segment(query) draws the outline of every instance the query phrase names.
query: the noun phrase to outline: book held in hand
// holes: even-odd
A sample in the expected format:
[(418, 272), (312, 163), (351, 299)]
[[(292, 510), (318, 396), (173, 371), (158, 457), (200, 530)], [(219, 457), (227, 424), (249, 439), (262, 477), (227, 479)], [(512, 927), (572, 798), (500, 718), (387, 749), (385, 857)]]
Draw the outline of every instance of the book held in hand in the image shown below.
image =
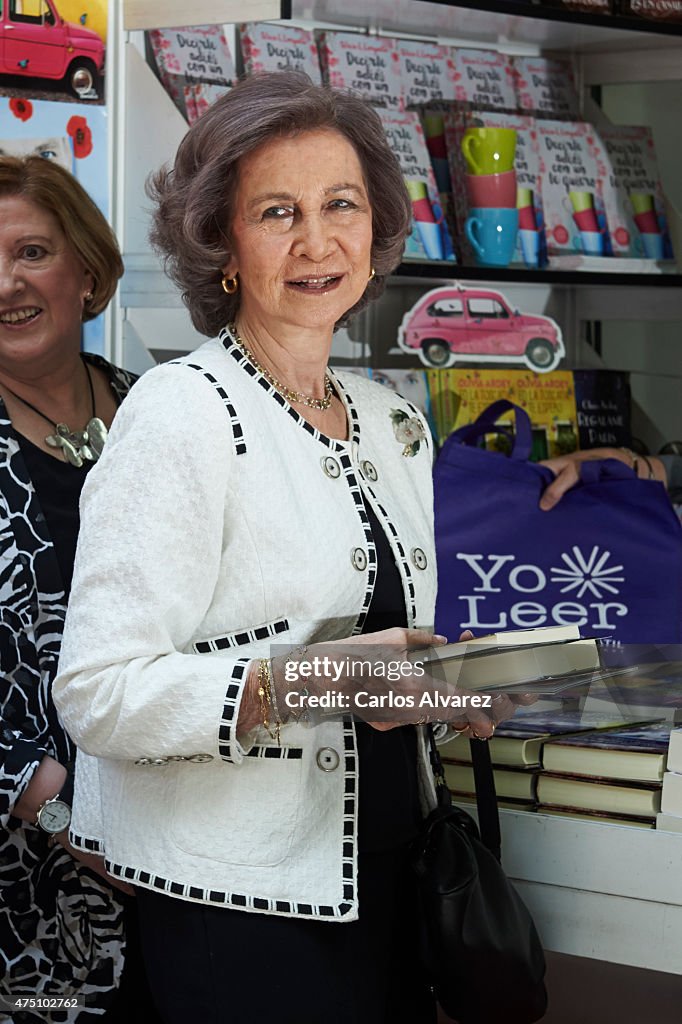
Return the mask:
[(431, 649), (422, 659), (431, 675), (463, 690), (486, 691), (496, 690), (539, 693), (552, 695), (566, 689), (589, 683), (601, 666), (596, 640), (576, 638), (577, 628), (568, 626), (514, 631), (507, 637), (501, 633)]

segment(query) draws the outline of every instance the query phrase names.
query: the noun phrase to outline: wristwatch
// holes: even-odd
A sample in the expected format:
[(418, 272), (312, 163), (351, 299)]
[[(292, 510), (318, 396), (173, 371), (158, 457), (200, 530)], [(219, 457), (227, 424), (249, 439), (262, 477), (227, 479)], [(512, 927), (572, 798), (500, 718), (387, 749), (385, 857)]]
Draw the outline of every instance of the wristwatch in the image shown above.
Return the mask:
[(64, 785), (58, 794), (44, 801), (38, 809), (36, 819), (37, 826), (52, 836), (56, 835), (67, 829), (71, 821), (71, 803), (73, 795), (73, 775), (72, 771), (67, 771), (67, 775)]

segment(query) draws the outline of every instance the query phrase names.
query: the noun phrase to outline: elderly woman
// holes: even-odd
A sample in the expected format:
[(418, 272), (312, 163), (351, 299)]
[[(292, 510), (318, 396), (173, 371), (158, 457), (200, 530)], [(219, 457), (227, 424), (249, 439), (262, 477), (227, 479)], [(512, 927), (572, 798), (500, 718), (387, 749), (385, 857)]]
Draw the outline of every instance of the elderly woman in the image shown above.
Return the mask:
[[(186, 358), (154, 369), (142, 378), (121, 410), (101, 462), (83, 494), (83, 528), (58, 684), (58, 706), (78, 742), (90, 755), (78, 777), (73, 844), (104, 853), (108, 871), (138, 887), (143, 940), (153, 992), (168, 1024), (190, 1020), (294, 1024), (431, 1021), (436, 1010), (416, 959), (415, 897), (406, 852), (434, 795), (418, 710), (407, 723), (368, 709), (365, 723), (331, 716), (308, 728), (289, 708), (325, 681), (290, 682), (325, 642), (351, 637), (384, 653), (431, 643), (436, 581), (432, 517), (431, 442), (422, 417), (405, 399), (353, 374), (333, 373), (327, 366), (334, 329), (376, 296), (399, 261), (410, 222), (410, 201), (375, 112), (354, 97), (314, 86), (302, 74), (278, 73), (243, 81), (211, 108), (184, 137), (172, 168), (156, 175), (154, 238), (199, 330), (213, 339)], [(458, 727), (489, 737), (494, 725), (483, 711), (453, 711)], [(349, 696), (354, 679), (343, 677), (336, 691)], [(272, 643), (286, 646), (291, 660), (270, 653)]]
[[(81, 325), (106, 309), (123, 269), (117, 243), (104, 217), (76, 180), (58, 165), (38, 157), (0, 159), (0, 573), (3, 588), (0, 615), (0, 677), (2, 688), (2, 787), (0, 792), (2, 879), (0, 885), (1, 996), (58, 997), (79, 1002), (53, 1012), (52, 1021), (136, 1020), (116, 992), (123, 963), (124, 898), (111, 887), (130, 889), (107, 875), (101, 857), (71, 847), (68, 836), (75, 747), (59, 722), (51, 695), (72, 574), (79, 522), (79, 496), (87, 476), (100, 455), (111, 421), (134, 378), (99, 357), (80, 353)], [(129, 957), (124, 975), (140, 1006), (144, 996), (133, 984)], [(47, 1014), (38, 1009), (15, 1019), (42, 1021)]]

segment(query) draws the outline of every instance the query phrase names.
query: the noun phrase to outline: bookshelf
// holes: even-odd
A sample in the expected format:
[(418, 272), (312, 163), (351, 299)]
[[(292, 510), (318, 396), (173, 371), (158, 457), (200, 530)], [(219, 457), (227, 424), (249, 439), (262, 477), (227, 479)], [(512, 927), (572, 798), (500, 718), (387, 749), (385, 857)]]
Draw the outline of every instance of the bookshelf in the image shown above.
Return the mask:
[[(485, 5), (464, 0), (455, 4), (440, 0), (349, 0), (340, 6), (330, 0), (245, 0), (239, 5), (220, 5), (220, 20), (257, 20), (281, 15), (308, 24), (445, 40), (454, 44), (496, 47), (512, 53), (565, 52), (573, 56), (582, 85), (638, 79), (640, 68), (643, 78), (682, 78), (682, 26), (562, 11), (523, 3), (491, 2)], [(145, 24), (170, 25), (181, 17), (184, 23), (210, 23), (216, 20), (216, 0), (201, 0), (189, 13), (177, 5), (124, 0), (118, 11), (119, 22), (108, 60), (115, 86), (112, 146), (116, 192), (114, 199), (115, 228), (122, 243), (126, 267), (110, 349), (113, 358), (141, 371), (154, 362), (149, 353), (161, 333), (169, 339), (168, 350), (190, 349), (200, 342), (172, 285), (164, 278), (155, 256), (148, 249), (144, 181), (150, 169), (171, 158), (187, 126), (144, 60), (143, 33), (128, 30)], [(652, 319), (682, 320), (682, 275), (676, 273), (642, 274), (564, 270), (529, 271), (512, 268), (501, 270), (405, 263), (396, 272), (394, 284), (427, 283), (431, 286), (449, 280), (482, 281), (533, 290), (540, 296), (556, 290), (571, 327), (583, 320), (641, 318), (641, 309), (652, 310)]]

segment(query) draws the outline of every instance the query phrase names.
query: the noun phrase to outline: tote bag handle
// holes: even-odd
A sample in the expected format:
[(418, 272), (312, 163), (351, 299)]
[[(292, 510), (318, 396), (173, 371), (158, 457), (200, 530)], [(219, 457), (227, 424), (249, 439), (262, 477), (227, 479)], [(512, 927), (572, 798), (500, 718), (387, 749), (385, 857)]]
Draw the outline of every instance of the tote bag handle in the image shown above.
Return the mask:
[(532, 445), (532, 427), (530, 418), (524, 409), (506, 399), (501, 399), (494, 402), (485, 409), (474, 422), (461, 427), (451, 435), (449, 442), (473, 446), (479, 438), (487, 433), (509, 433), (506, 429), (496, 426), (496, 421), (504, 412), (513, 411), (515, 420), (515, 436), (510, 458), (519, 461), (528, 461)]

